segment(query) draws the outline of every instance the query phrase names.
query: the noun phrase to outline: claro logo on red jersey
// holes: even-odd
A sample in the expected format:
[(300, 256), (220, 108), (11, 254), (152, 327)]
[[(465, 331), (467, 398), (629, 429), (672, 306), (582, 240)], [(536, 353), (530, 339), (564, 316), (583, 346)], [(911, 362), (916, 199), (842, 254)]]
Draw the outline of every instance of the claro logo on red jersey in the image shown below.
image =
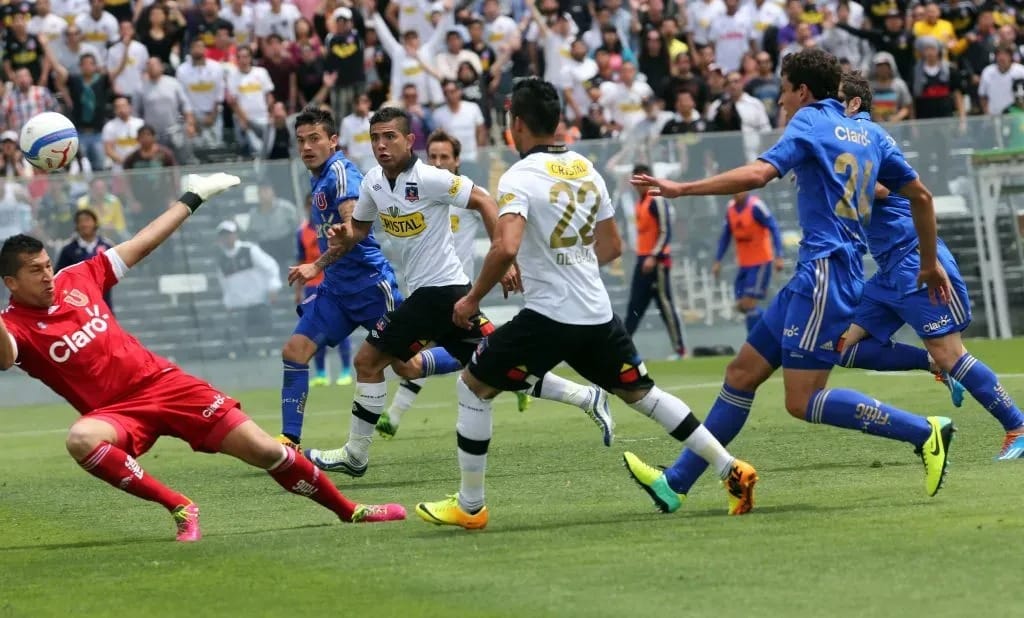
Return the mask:
[(49, 349), (50, 358), (57, 363), (67, 362), (72, 356), (90, 344), (101, 334), (107, 331), (109, 327), (109, 314), (100, 314), (100, 307), (95, 304), (90, 308), (86, 308), (86, 314), (90, 318), (83, 326), (71, 333), (63, 336), (52, 344)]

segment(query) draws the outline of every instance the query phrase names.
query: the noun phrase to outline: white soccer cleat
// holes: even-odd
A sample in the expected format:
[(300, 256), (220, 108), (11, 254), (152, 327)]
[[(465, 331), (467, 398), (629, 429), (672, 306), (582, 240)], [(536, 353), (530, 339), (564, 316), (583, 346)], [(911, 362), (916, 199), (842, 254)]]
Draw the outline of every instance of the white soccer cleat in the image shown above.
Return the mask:
[(186, 192), (190, 192), (195, 194), (205, 201), (241, 183), (240, 177), (225, 173), (216, 173), (203, 176), (191, 174), (186, 178)]

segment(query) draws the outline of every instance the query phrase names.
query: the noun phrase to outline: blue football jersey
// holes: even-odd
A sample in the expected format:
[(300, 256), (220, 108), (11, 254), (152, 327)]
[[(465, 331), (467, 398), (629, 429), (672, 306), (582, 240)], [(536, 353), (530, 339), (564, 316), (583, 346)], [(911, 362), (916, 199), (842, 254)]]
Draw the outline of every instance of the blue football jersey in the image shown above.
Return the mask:
[[(326, 252), (328, 248), (327, 231), (331, 225), (342, 222), (338, 209), (344, 201), (358, 199), (359, 187), (363, 177), (358, 168), (338, 151), (328, 159), (318, 175), (313, 175), (311, 179), (312, 200), (311, 223), (316, 231), (317, 239), (321, 252)], [(371, 230), (370, 234), (347, 254), (326, 268), (322, 285), (336, 294), (354, 293), (377, 284), (385, 274), (393, 272)]]
[(864, 223), (870, 219), (876, 180), (897, 188), (916, 176), (891, 138), (875, 123), (846, 117), (841, 103), (832, 98), (803, 107), (793, 116), (779, 142), (760, 157), (777, 169), (781, 178), (793, 170), (796, 183), (798, 219), (803, 232), (798, 258), (802, 262), (825, 258), (837, 252), (855, 251), (860, 256), (867, 250)]

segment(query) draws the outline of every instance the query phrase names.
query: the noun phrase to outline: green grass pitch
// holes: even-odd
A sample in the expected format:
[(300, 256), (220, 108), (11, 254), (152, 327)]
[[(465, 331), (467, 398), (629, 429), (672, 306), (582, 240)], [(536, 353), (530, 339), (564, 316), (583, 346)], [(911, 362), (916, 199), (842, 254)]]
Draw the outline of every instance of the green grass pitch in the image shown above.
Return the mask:
[[(756, 465), (761, 475), (755, 511), (747, 517), (727, 517), (724, 491), (705, 476), (676, 515), (660, 515), (621, 467), (622, 450), (633, 450), (649, 461), (670, 464), (679, 448), (651, 422), (616, 401), (617, 441), (607, 450), (595, 426), (576, 410), (540, 401), (520, 415), (511, 395), (498, 398), (488, 473), (489, 529), (475, 532), (429, 526), (411, 512), (416, 501), (438, 499), (458, 489), (453, 382), (448, 378), (431, 379), (393, 442), (375, 441), (368, 473), (363, 479), (335, 478), (342, 490), (358, 501), (399, 501), (409, 508), (411, 520), (394, 524), (344, 526), (311, 501), (287, 494), (263, 474), (227, 457), (194, 454), (182, 443), (167, 438), (142, 460), (145, 470), (192, 497), (202, 506), (204, 539), (193, 546), (174, 543), (171, 518), (159, 507), (120, 493), (81, 471), (63, 451), (63, 431), (75, 416), (66, 405), (0, 410), (0, 616), (333, 616), (877, 616), (1024, 616), (1021, 587), (1024, 469), (1019, 462), (993, 462), (1003, 434), (999, 425), (970, 398), (960, 411), (950, 407), (947, 392), (926, 373), (895, 375), (836, 370), (831, 385), (853, 387), (917, 413), (951, 415), (958, 424), (946, 486), (935, 499), (924, 496), (923, 467), (907, 445), (793, 420), (784, 412), (780, 378), (760, 390), (750, 422), (731, 450)], [(649, 364), (660, 385), (682, 397), (702, 418), (717, 394), (724, 359)], [(307, 446), (339, 446), (347, 433), (351, 389), (334, 387), (311, 391), (305, 439)], [(1024, 401), (1023, 342), (972, 342), (973, 352), (1004, 375), (1003, 385)], [(235, 393), (267, 431), (278, 431), (277, 389)]]

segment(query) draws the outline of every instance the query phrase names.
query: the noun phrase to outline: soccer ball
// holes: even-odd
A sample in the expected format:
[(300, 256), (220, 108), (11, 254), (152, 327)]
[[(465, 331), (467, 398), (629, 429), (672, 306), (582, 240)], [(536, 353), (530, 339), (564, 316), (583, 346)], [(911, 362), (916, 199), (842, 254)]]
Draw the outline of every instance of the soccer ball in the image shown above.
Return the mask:
[(65, 167), (76, 157), (79, 146), (78, 134), (73, 122), (59, 112), (44, 112), (33, 117), (21, 128), (20, 139), (20, 147), (24, 156), (33, 166), (46, 171), (54, 171)]

